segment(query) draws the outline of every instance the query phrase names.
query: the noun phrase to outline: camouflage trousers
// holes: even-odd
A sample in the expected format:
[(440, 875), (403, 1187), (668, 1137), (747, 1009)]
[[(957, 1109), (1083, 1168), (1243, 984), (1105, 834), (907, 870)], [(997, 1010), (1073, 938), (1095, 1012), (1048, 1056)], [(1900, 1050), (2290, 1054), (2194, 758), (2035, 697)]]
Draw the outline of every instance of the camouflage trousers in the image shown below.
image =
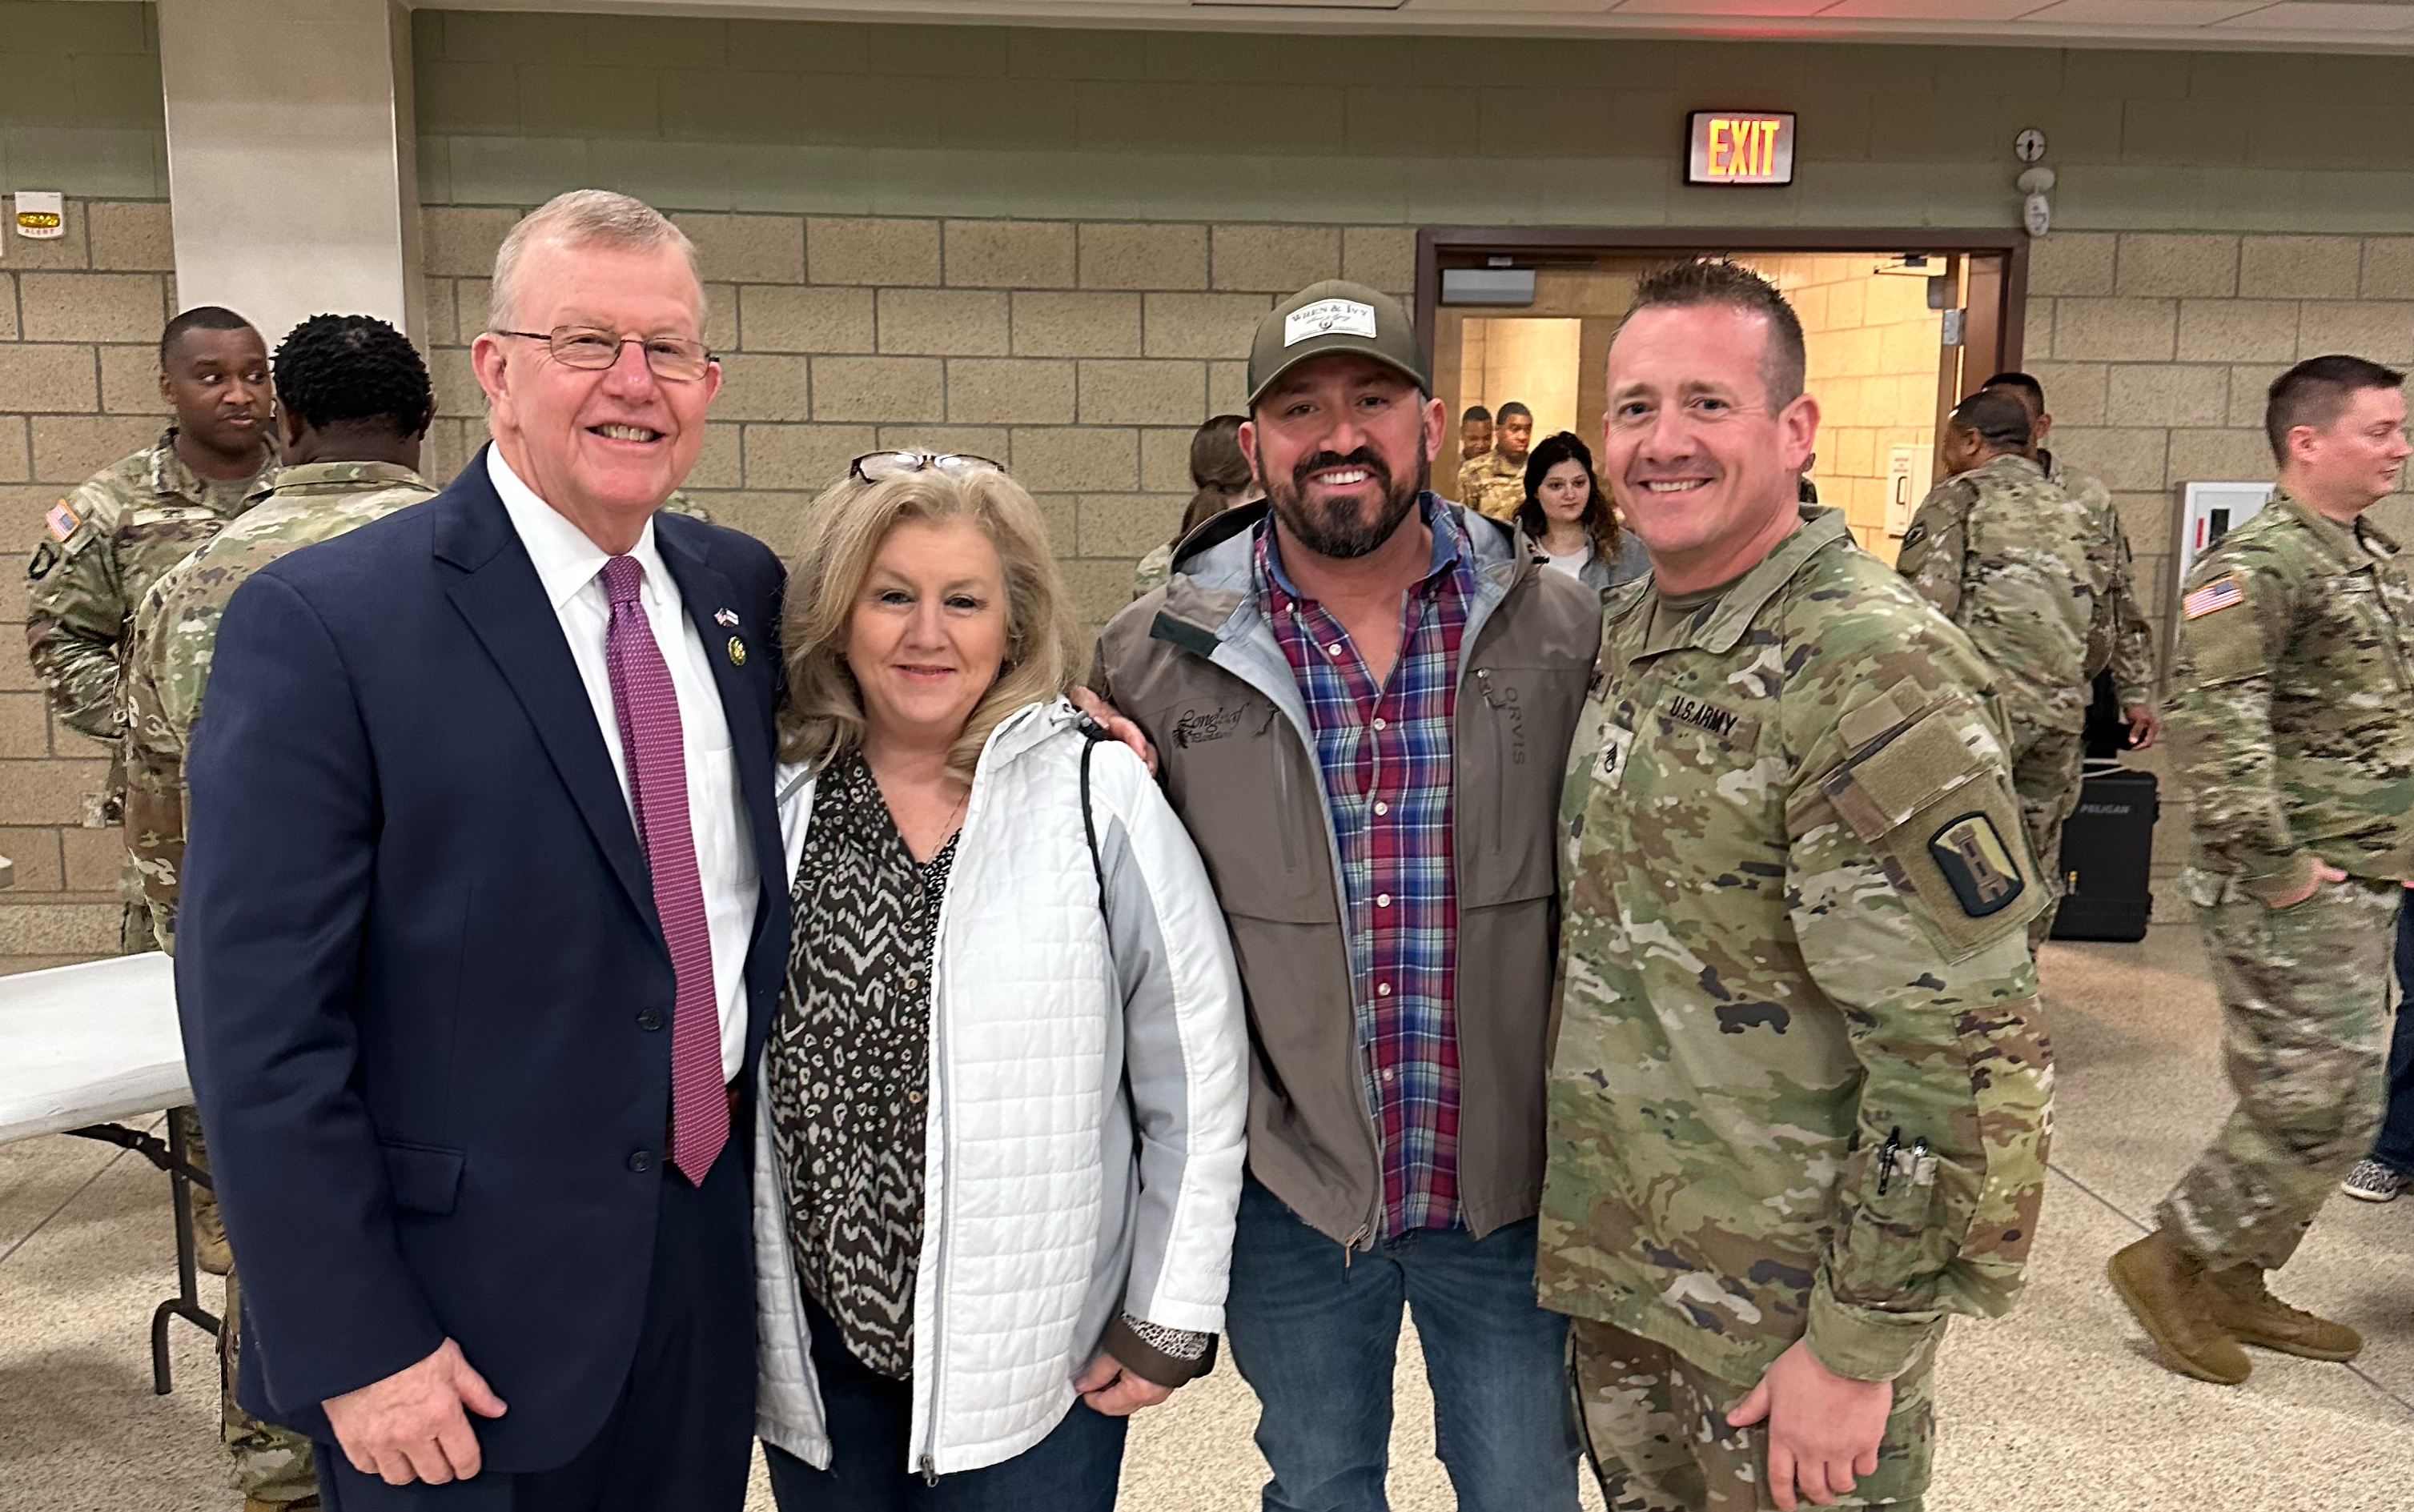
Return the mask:
[(2380, 1122), (2389, 1022), (2384, 1001), (2399, 887), (2352, 878), (2321, 886), (2307, 901), (2274, 911), (2229, 887), (2198, 911), (2225, 1020), (2225, 1069), (2240, 1099), (2226, 1124), (2159, 1208), (2157, 1219), (2211, 1268), (2250, 1263), (2274, 1270), (2289, 1260), (2333, 1186), (2366, 1150)]
[(218, 1344), (222, 1396), (221, 1440), (231, 1459), (231, 1485), (249, 1499), (279, 1505), (319, 1496), (311, 1443), (305, 1437), (250, 1416), (236, 1401), (235, 1386), (239, 1359), (240, 1309), (238, 1275), (231, 1268), (226, 1277), (225, 1307)]
[[(236, 1401), (236, 1386), (240, 1342), (240, 1283), (232, 1266), (225, 1269), (225, 1293), (217, 1346), (221, 1392), (221, 1439), (231, 1460), (231, 1484), (246, 1497), (276, 1505), (296, 1502), (318, 1495), (311, 1446), (305, 1438), (252, 1417)], [(210, 1168), (199, 1121), (189, 1107), (171, 1112), (185, 1126), (186, 1158), (205, 1172)], [(215, 1222), (216, 1203), (209, 1191), (197, 1185), (191, 1193), (196, 1202), (196, 1227), (201, 1224), (201, 1200), (210, 1199), (209, 1218)]]
[(2078, 804), (2082, 775), (2081, 733), (2046, 730), (2026, 732), (2028, 743), (2014, 758), (2012, 779), (2023, 826), (2040, 877), (2048, 883), (2052, 898), (2028, 927), (2032, 949), (2048, 939), (2065, 885), (2059, 857), (2062, 829)]
[[(1775, 1506), (1766, 1484), (1767, 1444), (1765, 1423), (1749, 1429), (1730, 1428), (1724, 1418), (1748, 1392), (1688, 1363), (1666, 1346), (1590, 1319), (1570, 1319), (1572, 1372), (1588, 1451), (1609, 1512), (1763, 1512)], [(1884, 1506), (1920, 1512), (1929, 1483), (1934, 1434), (1932, 1347), (1895, 1382), (1895, 1401), (1880, 1448), (1877, 1469), (1834, 1505)]]

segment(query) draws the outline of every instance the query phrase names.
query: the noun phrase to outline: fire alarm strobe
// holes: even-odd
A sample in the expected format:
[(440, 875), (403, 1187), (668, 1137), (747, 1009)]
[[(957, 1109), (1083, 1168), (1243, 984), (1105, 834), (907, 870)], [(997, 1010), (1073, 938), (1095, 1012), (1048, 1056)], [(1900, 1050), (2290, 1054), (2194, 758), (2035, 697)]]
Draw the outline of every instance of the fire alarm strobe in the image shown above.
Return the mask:
[(14, 223), (19, 235), (29, 239), (45, 240), (63, 238), (64, 233), (64, 197), (62, 192), (19, 190), (14, 195)]

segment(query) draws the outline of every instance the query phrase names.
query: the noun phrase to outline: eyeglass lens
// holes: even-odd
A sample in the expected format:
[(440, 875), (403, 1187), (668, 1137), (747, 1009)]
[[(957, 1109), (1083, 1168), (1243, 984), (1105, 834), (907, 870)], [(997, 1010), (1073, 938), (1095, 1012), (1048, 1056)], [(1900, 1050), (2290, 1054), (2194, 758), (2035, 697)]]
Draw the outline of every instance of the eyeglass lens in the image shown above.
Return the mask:
[(659, 378), (686, 380), (701, 378), (713, 359), (702, 343), (678, 337), (633, 337), (594, 328), (562, 327), (548, 333), (544, 338), (554, 359), (571, 367), (592, 370), (609, 368), (618, 362), (622, 346), (636, 342), (650, 370)]

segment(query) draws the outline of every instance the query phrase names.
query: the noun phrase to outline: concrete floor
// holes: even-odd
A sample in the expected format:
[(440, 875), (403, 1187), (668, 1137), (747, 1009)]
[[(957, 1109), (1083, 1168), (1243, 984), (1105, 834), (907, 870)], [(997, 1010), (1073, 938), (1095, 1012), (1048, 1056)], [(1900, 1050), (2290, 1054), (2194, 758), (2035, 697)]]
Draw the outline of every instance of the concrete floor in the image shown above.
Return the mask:
[[(2377, 1512), (2414, 1505), (2414, 1198), (2381, 1207), (2334, 1200), (2278, 1288), (2287, 1297), (2360, 1327), (2370, 1345), (2353, 1367), (2257, 1354), (2255, 1377), (2238, 1389), (2208, 1386), (2163, 1371), (2102, 1278), (2103, 1257), (2136, 1235), (2164, 1188), (2226, 1113), (2213, 1003), (2194, 930), (2158, 926), (2142, 946), (2049, 946), (2042, 965), (2062, 1067), (2053, 1176), (2026, 1296), (2011, 1319), (1955, 1328), (1944, 1356), (1936, 1512), (2062, 1512), (2079, 1506), (2137, 1512)], [(144, 1322), (172, 1279), (165, 1183), (142, 1163), (105, 1147), (57, 1136), (0, 1149), (0, 1512), (215, 1512), (240, 1505), (224, 1488), (215, 1447), (215, 1374), (206, 1340), (181, 1323), (174, 1329), (177, 1391), (152, 1396)], [(1229, 1367), (1135, 1423), (1123, 1504), (1138, 1512), (1252, 1508), (1264, 1470), (1250, 1443), (1255, 1406)], [(1404, 1354), (1392, 1491), (1394, 1506), (1426, 1512), (1453, 1505), (1431, 1449), (1430, 1412), (1411, 1342)], [(759, 1481), (752, 1507), (770, 1506)]]

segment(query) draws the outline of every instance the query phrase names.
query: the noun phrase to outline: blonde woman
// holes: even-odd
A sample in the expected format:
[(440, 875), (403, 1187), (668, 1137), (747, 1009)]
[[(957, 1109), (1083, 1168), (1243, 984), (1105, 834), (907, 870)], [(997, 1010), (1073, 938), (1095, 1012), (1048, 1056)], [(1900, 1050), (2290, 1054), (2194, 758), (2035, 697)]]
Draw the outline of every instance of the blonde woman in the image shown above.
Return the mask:
[(996, 464), (967, 456), (884, 452), (864, 457), (814, 507), (787, 593), (782, 794), (794, 925), (789, 976), (761, 1068), (755, 1189), (761, 1372), (757, 1410), (777, 1500), (785, 1512), (1111, 1508), (1127, 1416), (1205, 1369), (1222, 1312), (1244, 1148), (1244, 1045), (1238, 984), (1217, 904), (1196, 852), (1138, 759), (1119, 745), (1091, 742), (1066, 700), (1080, 659), (1036, 505)]

